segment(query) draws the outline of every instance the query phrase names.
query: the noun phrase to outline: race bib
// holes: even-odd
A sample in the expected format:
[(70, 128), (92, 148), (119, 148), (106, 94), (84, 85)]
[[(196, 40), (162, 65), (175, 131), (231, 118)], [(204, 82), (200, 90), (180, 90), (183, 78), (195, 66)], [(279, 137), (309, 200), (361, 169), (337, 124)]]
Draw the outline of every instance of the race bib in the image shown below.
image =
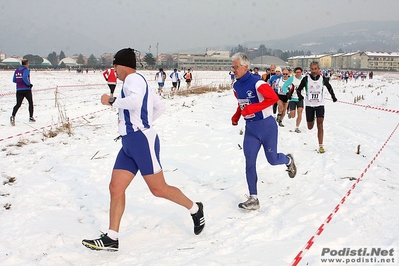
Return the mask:
[[(246, 106), (250, 104), (250, 100), (248, 99), (238, 99), (238, 102), (241, 110), (243, 110), (245, 107)], [(255, 114), (250, 114), (246, 116), (244, 116), (244, 118), (248, 118), (247, 119), (255, 117)]]
[(309, 91), (309, 102), (320, 102), (321, 100), (321, 92), (319, 91)]

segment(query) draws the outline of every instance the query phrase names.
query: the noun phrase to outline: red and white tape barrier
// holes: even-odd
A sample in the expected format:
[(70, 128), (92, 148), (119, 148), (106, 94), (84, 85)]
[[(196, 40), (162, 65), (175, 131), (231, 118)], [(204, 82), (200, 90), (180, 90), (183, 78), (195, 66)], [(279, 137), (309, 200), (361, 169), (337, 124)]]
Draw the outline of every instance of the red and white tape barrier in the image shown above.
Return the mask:
[(302, 249), (296, 256), (291, 264), (292, 266), (296, 266), (302, 259), (307, 251), (311, 248), (315, 241), (316, 237), (320, 236), (324, 230), (327, 224), (333, 219), (334, 215), (338, 212), (340, 208), (346, 201), (358, 184), (362, 179), (368, 170), (385, 147), (389, 141), (396, 131), (399, 125), (398, 123), (385, 142), (374, 157), (367, 166), (359, 177), (336, 206), (333, 211), (329, 214), (325, 220), (319, 227), (317, 230), (310, 238)]
[[(399, 110), (390, 109), (379, 107), (372, 106), (370, 105), (366, 105), (354, 103), (346, 102), (338, 100), (337, 102), (345, 104), (357, 106), (362, 107), (366, 109), (368, 109), (368, 108), (377, 110), (384, 111), (388, 112), (397, 113), (399, 114)], [(332, 99), (328, 99), (326, 100), (330, 100)]]
[[(55, 87), (51, 87), (38, 89), (32, 89), (32, 91), (33, 93), (45, 91), (50, 90), (54, 90), (58, 88), (65, 88), (72, 87), (70, 88), (77, 87), (81, 87), (94, 86), (98, 86), (102, 85), (106, 86), (108, 84), (104, 83), (102, 84), (87, 84), (69, 85), (60, 85)], [(11, 95), (15, 95), (16, 93), (15, 91), (11, 91), (13, 92), (0, 93), (0, 97), (10, 96)]]
[[(54, 124), (35, 129), (21, 133), (11, 136), (4, 138), (0, 138), (0, 142), (6, 140), (12, 139), (18, 137), (19, 137), (25, 134), (30, 134), (39, 131), (43, 130), (46, 128), (56, 126), (60, 123), (54, 123)], [(97, 113), (107, 110), (112, 107), (109, 107), (107, 108), (89, 113), (70, 119), (69, 120), (71, 121), (91, 115)]]

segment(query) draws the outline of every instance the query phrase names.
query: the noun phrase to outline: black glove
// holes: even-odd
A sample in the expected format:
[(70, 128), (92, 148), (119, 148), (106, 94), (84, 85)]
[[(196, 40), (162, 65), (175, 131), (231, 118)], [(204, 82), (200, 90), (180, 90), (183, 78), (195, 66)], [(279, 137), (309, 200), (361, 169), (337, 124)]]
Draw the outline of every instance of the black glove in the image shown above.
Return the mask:
[(289, 100), (292, 98), (292, 94), (288, 92), (287, 93), (286, 95)]
[(30, 83), (29, 88), (32, 88), (33, 86), (33, 84), (31, 84)]
[(298, 100), (300, 101), (304, 99), (304, 97), (300, 94), (298, 94)]
[(335, 101), (336, 103), (337, 99), (335, 96), (336, 95), (332, 95), (332, 99), (334, 103)]

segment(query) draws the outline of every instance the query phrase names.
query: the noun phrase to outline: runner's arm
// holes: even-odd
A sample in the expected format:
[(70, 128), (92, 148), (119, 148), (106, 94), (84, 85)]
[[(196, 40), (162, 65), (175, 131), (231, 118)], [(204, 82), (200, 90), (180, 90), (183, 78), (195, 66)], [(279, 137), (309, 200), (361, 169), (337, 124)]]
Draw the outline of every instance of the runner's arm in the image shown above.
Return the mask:
[(165, 104), (162, 102), (160, 98), (155, 92), (151, 91), (151, 92), (153, 95), (154, 100), (153, 105), (153, 121), (154, 121), (158, 118), (165, 112), (166, 108)]
[(246, 105), (242, 111), (241, 112), (242, 115), (245, 116), (256, 113), (272, 105), (278, 101), (278, 96), (270, 86), (270, 85), (263, 82), (262, 83), (258, 88), (257, 91), (265, 98), (262, 102)]
[(298, 87), (297, 90), (298, 98), (300, 101), (303, 100), (303, 97), (301, 93), (302, 90), (306, 85), (308, 77), (306, 75), (301, 81), (301, 82)]
[[(232, 125), (237, 125), (239, 120), (241, 116), (241, 109), (239, 103), (235, 113), (231, 119), (232, 121)], [(234, 94), (237, 99), (237, 95), (235, 91), (234, 90)]]
[(30, 78), (29, 80), (30, 73), (29, 69), (25, 69), (24, 73), (23, 71), (22, 79), (27, 86), (29, 87), (31, 85)]
[(291, 85), (293, 81), (293, 76), (292, 76), (288, 78), (284, 83), (282, 87), (282, 89), (285, 95), (286, 94), (290, 91), (289, 90), (288, 87), (291, 86)]
[(336, 99), (335, 94), (332, 87), (327, 78), (323, 77), (323, 83), (326, 87), (331, 96), (331, 97), (334, 103), (335, 102), (337, 101), (337, 97)]

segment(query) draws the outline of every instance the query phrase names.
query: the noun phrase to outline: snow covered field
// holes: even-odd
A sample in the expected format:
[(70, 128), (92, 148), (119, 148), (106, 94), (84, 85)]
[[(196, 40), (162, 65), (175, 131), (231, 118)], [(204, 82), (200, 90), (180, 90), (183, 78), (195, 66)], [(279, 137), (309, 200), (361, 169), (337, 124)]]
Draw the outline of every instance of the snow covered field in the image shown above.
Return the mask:
[[(236, 102), (232, 90), (185, 97), (179, 96), (164, 99), (168, 111), (154, 123), (161, 140), (161, 159), (167, 182), (180, 188), (191, 199), (204, 202), (206, 225), (202, 235), (194, 236), (190, 214), (184, 208), (152, 195), (139, 175), (134, 179), (127, 192), (127, 205), (121, 226), (119, 251), (115, 253), (91, 251), (82, 245), (81, 240), (85, 238), (97, 238), (101, 230), (107, 232), (109, 199), (108, 185), (113, 164), (121, 143), (113, 140), (117, 135), (116, 109), (100, 105), (100, 95), (109, 91), (100, 71), (80, 74), (73, 72), (31, 72), (34, 94), (36, 124), (28, 123), (28, 107), (26, 99), (16, 115), (16, 127), (10, 127), (9, 120), (15, 101), (15, 86), (12, 82), (12, 72), (1, 71), (0, 76), (0, 142), (1, 151), (0, 170), (0, 265), (290, 265), (302, 250), (298, 265), (329, 265), (320, 261), (322, 248), (363, 247), (395, 247), (397, 252), (399, 241), (399, 215), (398, 210), (399, 190), (398, 167), (399, 149), (399, 79), (399, 74), (376, 73), (374, 79), (347, 83), (331, 81), (339, 102), (326, 101), (325, 127), (325, 154), (317, 154), (317, 130), (307, 131), (305, 116), (300, 127), (302, 134), (294, 133), (295, 120), (284, 119), (285, 128), (279, 128), (279, 151), (294, 154), (298, 170), (297, 178), (289, 179), (283, 166), (269, 166), (261, 150), (258, 159), (258, 187), (261, 210), (249, 212), (238, 209), (237, 204), (245, 200), (247, 189), (242, 145), (244, 121), (234, 128), (230, 120), (236, 108)], [(205, 72), (195, 71), (193, 85), (207, 85), (230, 84), (228, 72)], [(45, 137), (57, 130), (60, 114), (70, 117), (72, 136), (63, 131), (53, 138)], [(156, 91), (155, 71), (142, 71), (150, 81), (152, 88)], [(354, 98), (358, 96), (365, 98), (354, 104)], [(166, 88), (170, 88), (171, 82), (168, 78)], [(55, 105), (56, 85), (58, 106)], [(355, 153), (360, 144), (360, 154)], [(119, 81), (117, 92), (122, 88)]]

